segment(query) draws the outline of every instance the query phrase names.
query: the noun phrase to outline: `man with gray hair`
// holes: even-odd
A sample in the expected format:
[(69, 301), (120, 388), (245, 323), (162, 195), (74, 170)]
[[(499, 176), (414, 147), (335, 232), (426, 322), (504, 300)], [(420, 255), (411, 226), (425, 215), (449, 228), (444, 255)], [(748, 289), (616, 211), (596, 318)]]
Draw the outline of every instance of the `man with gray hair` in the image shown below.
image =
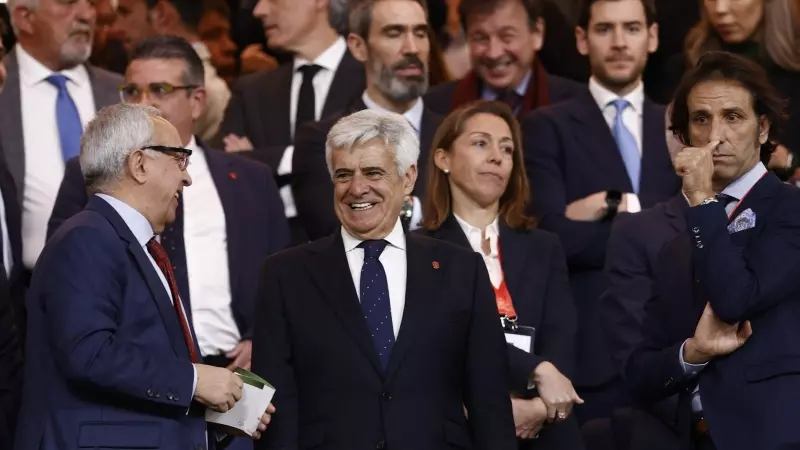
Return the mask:
[(332, 199), (340, 228), (326, 238), (271, 256), (264, 265), (253, 347), (253, 368), (276, 386), (275, 406), (279, 411), (258, 450), (309, 448), (313, 447), (358, 450), (390, 449), (445, 450), (454, 446), (484, 450), (508, 450), (517, 448), (510, 401), (502, 386), (506, 385), (505, 341), (497, 320), (494, 296), (482, 258), (474, 252), (403, 230), (399, 216), (406, 197), (412, 193), (417, 178), (418, 140), (413, 128), (402, 115), (366, 109), (341, 119), (329, 132), (325, 147), (329, 178), (334, 184)]
[(324, 160), (325, 136), (338, 119), (359, 110), (368, 109), (402, 114), (411, 125), (421, 144), (420, 177), (414, 191), (407, 198), (403, 209), (404, 225), (414, 230), (421, 220), (421, 196), (424, 191), (425, 167), (433, 136), (442, 118), (425, 107), (422, 98), (428, 87), (430, 44), (428, 19), (424, 0), (351, 0), (349, 44), (352, 54), (365, 65), (367, 86), (360, 99), (329, 119), (306, 125), (298, 131), (295, 145), (296, 149), (292, 163), (294, 170), (292, 188), (299, 218), (312, 241), (327, 235), (338, 226), (330, 202), (332, 187), (326, 174)]
[[(242, 380), (229, 370), (203, 364), (195, 335), (178, 290), (169, 257), (156, 236), (175, 218), (179, 195), (192, 181), (186, 170), (191, 151), (182, 147), (179, 133), (155, 108), (120, 104), (103, 109), (87, 127), (80, 156), (81, 168), (92, 196), (85, 209), (65, 222), (46, 244), (34, 272), (28, 298), (29, 342), (16, 449), (137, 448), (165, 449), (214, 447), (218, 439), (207, 439), (204, 408), (225, 412), (231, 408), (242, 396)], [(264, 431), (270, 416), (265, 412), (259, 430)]]
[(118, 102), (117, 88), (123, 80), (120, 76), (86, 64), (92, 48), (96, 14), (91, 0), (9, 0), (7, 4), (18, 43), (5, 59), (8, 74), (5, 87), (0, 95), (0, 141), (23, 209), (22, 226), (23, 253), (22, 262), (27, 269), (32, 269), (45, 242), (46, 227), (64, 171), (64, 162), (79, 153), (80, 139), (84, 125), (92, 119), (98, 109)]

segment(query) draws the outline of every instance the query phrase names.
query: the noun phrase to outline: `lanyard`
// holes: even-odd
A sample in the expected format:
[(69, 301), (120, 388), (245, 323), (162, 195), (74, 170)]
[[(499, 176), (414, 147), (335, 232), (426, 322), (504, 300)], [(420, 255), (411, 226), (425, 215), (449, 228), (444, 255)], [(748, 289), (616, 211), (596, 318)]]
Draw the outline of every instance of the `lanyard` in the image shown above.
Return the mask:
[(730, 221), (744, 200), (758, 183), (759, 182), (770, 172), (765, 172), (759, 179), (756, 183), (753, 184), (747, 192), (743, 195), (741, 199), (739, 199), (734, 207), (728, 215), (728, 220)]
[(502, 262), (499, 239), (498, 236), (497, 243), (498, 260), (500, 263), (501, 272), (503, 275), (502, 280), (499, 287), (493, 287), (495, 294), (498, 311), (505, 326), (505, 321), (510, 322), (513, 326), (516, 324), (517, 316), (510, 293), (508, 289), (502, 267)]

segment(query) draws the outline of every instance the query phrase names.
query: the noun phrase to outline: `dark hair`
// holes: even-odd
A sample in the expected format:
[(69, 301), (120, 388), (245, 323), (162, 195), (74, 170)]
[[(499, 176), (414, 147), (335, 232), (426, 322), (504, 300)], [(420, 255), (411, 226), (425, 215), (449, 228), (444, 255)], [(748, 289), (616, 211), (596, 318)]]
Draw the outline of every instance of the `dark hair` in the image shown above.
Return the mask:
[(203, 63), (192, 46), (184, 39), (179, 37), (166, 35), (152, 37), (145, 40), (138, 45), (131, 56), (130, 61), (141, 60), (163, 59), (170, 60), (179, 60), (185, 63), (185, 69), (182, 82), (186, 85), (203, 86), (205, 74)]
[(516, 2), (522, 4), (526, 12), (529, 27), (531, 30), (535, 29), (537, 21), (543, 16), (543, 9), (542, 0), (462, 0), (459, 6), (458, 10), (462, 28), (466, 31), (470, 19), (476, 16), (482, 16), (490, 14), (494, 12), (502, 6), (510, 2)]
[(445, 118), (437, 130), (433, 140), (429, 158), (426, 191), (422, 206), (423, 212), (423, 227), (430, 231), (438, 229), (450, 215), (452, 198), (447, 175), (435, 165), (435, 156), (438, 148), (448, 152), (452, 151), (454, 143), (463, 133), (467, 121), (479, 114), (489, 114), (500, 118), (506, 122), (510, 129), (514, 146), (513, 157), (513, 165), (508, 186), (499, 201), (499, 214), (509, 227), (516, 229), (529, 229), (535, 226), (536, 220), (526, 214), (530, 196), (528, 180), (525, 171), (520, 127), (511, 108), (502, 102), (478, 100), (456, 109)]
[[(167, 0), (176, 10), (180, 16), (183, 24), (195, 32), (205, 12), (204, 4), (202, 0)], [(154, 8), (161, 0), (147, 0), (147, 5), (148, 9)]]
[[(351, 0), (349, 7), (349, 31), (365, 39), (366, 40), (369, 35), (372, 19), (374, 5), (384, 0)], [(416, 3), (423, 7), (427, 19), (427, 13), (428, 9), (426, 0), (408, 0)]]
[(225, 0), (204, 0), (203, 9), (203, 13), (202, 17), (209, 13), (215, 12), (225, 19), (230, 19), (231, 13), (230, 7)]
[[(750, 93), (754, 110), (759, 118), (766, 117), (770, 124), (769, 135), (780, 136), (787, 119), (785, 113), (785, 102), (770, 83), (766, 71), (758, 64), (744, 57), (728, 52), (708, 52), (700, 58), (696, 66), (688, 71), (683, 77), (675, 92), (670, 112), (671, 118), (670, 130), (682, 144), (690, 146), (688, 98), (694, 87), (701, 83), (714, 80), (735, 82)], [(778, 144), (769, 138), (761, 147), (761, 161), (766, 163)]]
[[(596, 3), (601, 2), (607, 2), (620, 1), (618, 0), (583, 0), (581, 4), (578, 23), (579, 27), (585, 30), (588, 28), (591, 17), (592, 6)], [(650, 26), (656, 23), (656, 9), (654, 0), (641, 0), (645, 13), (646, 25)]]

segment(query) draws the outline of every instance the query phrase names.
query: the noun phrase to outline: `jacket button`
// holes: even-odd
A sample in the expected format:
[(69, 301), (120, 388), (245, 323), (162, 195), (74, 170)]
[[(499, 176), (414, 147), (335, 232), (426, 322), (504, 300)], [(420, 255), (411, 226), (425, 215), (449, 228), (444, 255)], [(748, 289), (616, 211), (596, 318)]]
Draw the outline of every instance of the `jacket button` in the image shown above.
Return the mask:
[(391, 395), (387, 392), (383, 392), (382, 395), (383, 400), (385, 401), (389, 401), (392, 399)]
[(175, 401), (179, 401), (180, 399), (180, 397), (176, 394), (177, 395), (173, 395), (173, 400)]
[(168, 392), (166, 395), (166, 398), (169, 400), (173, 400), (173, 398), (172, 394)]
[(149, 388), (146, 392), (146, 393), (148, 396), (153, 397), (154, 395), (153, 391), (150, 389)]
[(376, 444), (376, 449), (379, 450), (383, 450), (386, 448), (386, 444), (384, 440), (379, 440)]

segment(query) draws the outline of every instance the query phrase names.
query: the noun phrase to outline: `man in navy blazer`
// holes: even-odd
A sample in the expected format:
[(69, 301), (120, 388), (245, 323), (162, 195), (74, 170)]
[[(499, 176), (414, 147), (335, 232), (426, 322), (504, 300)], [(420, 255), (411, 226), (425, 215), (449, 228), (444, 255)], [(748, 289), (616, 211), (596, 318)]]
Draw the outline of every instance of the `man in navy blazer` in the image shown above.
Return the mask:
[[(28, 297), (28, 351), (25, 367), (25, 381), (15, 449), (69, 450), (83, 448), (142, 448), (163, 449), (215, 447), (217, 436), (208, 436), (204, 415), (205, 407), (224, 412), (232, 408), (242, 395), (242, 380), (229, 370), (200, 363), (198, 343), (176, 285), (168, 255), (155, 237), (175, 218), (180, 192), (193, 182), (185, 169), (191, 152), (182, 147), (178, 131), (153, 108), (120, 104), (103, 109), (88, 126), (82, 139), (81, 164), (93, 195), (85, 209), (63, 224), (46, 245), (35, 268)], [(264, 431), (270, 415), (265, 412), (258, 430)]]
[[(135, 51), (128, 67), (122, 95), (125, 102), (152, 105), (162, 110), (166, 117), (179, 131), (183, 146), (193, 150), (192, 162), (188, 169), (194, 181), (193, 190), (182, 193), (176, 219), (160, 237), (172, 261), (179, 288), (197, 332), (202, 355), (207, 363), (225, 367), (249, 367), (259, 268), (267, 256), (283, 249), (289, 244), (288, 227), (276, 184), (268, 167), (246, 158), (203, 147), (192, 135), (193, 124), (203, 106), (203, 66), (190, 44), (178, 37), (163, 36), (147, 39)], [(64, 221), (82, 209), (87, 200), (84, 177), (78, 160), (71, 160), (68, 165), (50, 222), (48, 231), (51, 236)], [(196, 85), (188, 92), (175, 86)]]
[(614, 407), (624, 401), (620, 371), (612, 363), (603, 336), (598, 311), (598, 300), (605, 287), (603, 270), (612, 217), (619, 211), (636, 212), (676, 195), (679, 186), (665, 142), (665, 110), (645, 97), (641, 76), (649, 54), (657, 49), (657, 27), (652, 0), (593, 0), (584, 3), (577, 34), (578, 50), (589, 58), (593, 73), (588, 89), (575, 98), (531, 113), (523, 121), (526, 167), (531, 186), (532, 210), (540, 220), (540, 228), (557, 233), (562, 240), (567, 258), (573, 296), (578, 310), (577, 369), (573, 381), (585, 403), (575, 410), (580, 421), (607, 416)]
[(776, 145), (769, 137), (780, 133), (783, 122), (783, 103), (760, 66), (744, 58), (729, 53), (715, 52), (705, 55), (685, 77), (676, 92), (672, 114), (673, 132), (688, 146), (675, 159), (675, 167), (683, 179), (683, 191), (691, 206), (685, 214), (687, 231), (664, 247), (659, 267), (655, 298), (646, 315), (644, 341), (630, 357), (625, 371), (628, 382), (642, 401), (655, 401), (678, 393), (680, 398), (675, 426), (685, 445), (703, 449), (800, 448), (800, 430), (796, 422), (796, 406), (800, 400), (800, 303), (800, 266), (792, 263), (800, 243), (800, 191), (767, 172), (765, 165)]

